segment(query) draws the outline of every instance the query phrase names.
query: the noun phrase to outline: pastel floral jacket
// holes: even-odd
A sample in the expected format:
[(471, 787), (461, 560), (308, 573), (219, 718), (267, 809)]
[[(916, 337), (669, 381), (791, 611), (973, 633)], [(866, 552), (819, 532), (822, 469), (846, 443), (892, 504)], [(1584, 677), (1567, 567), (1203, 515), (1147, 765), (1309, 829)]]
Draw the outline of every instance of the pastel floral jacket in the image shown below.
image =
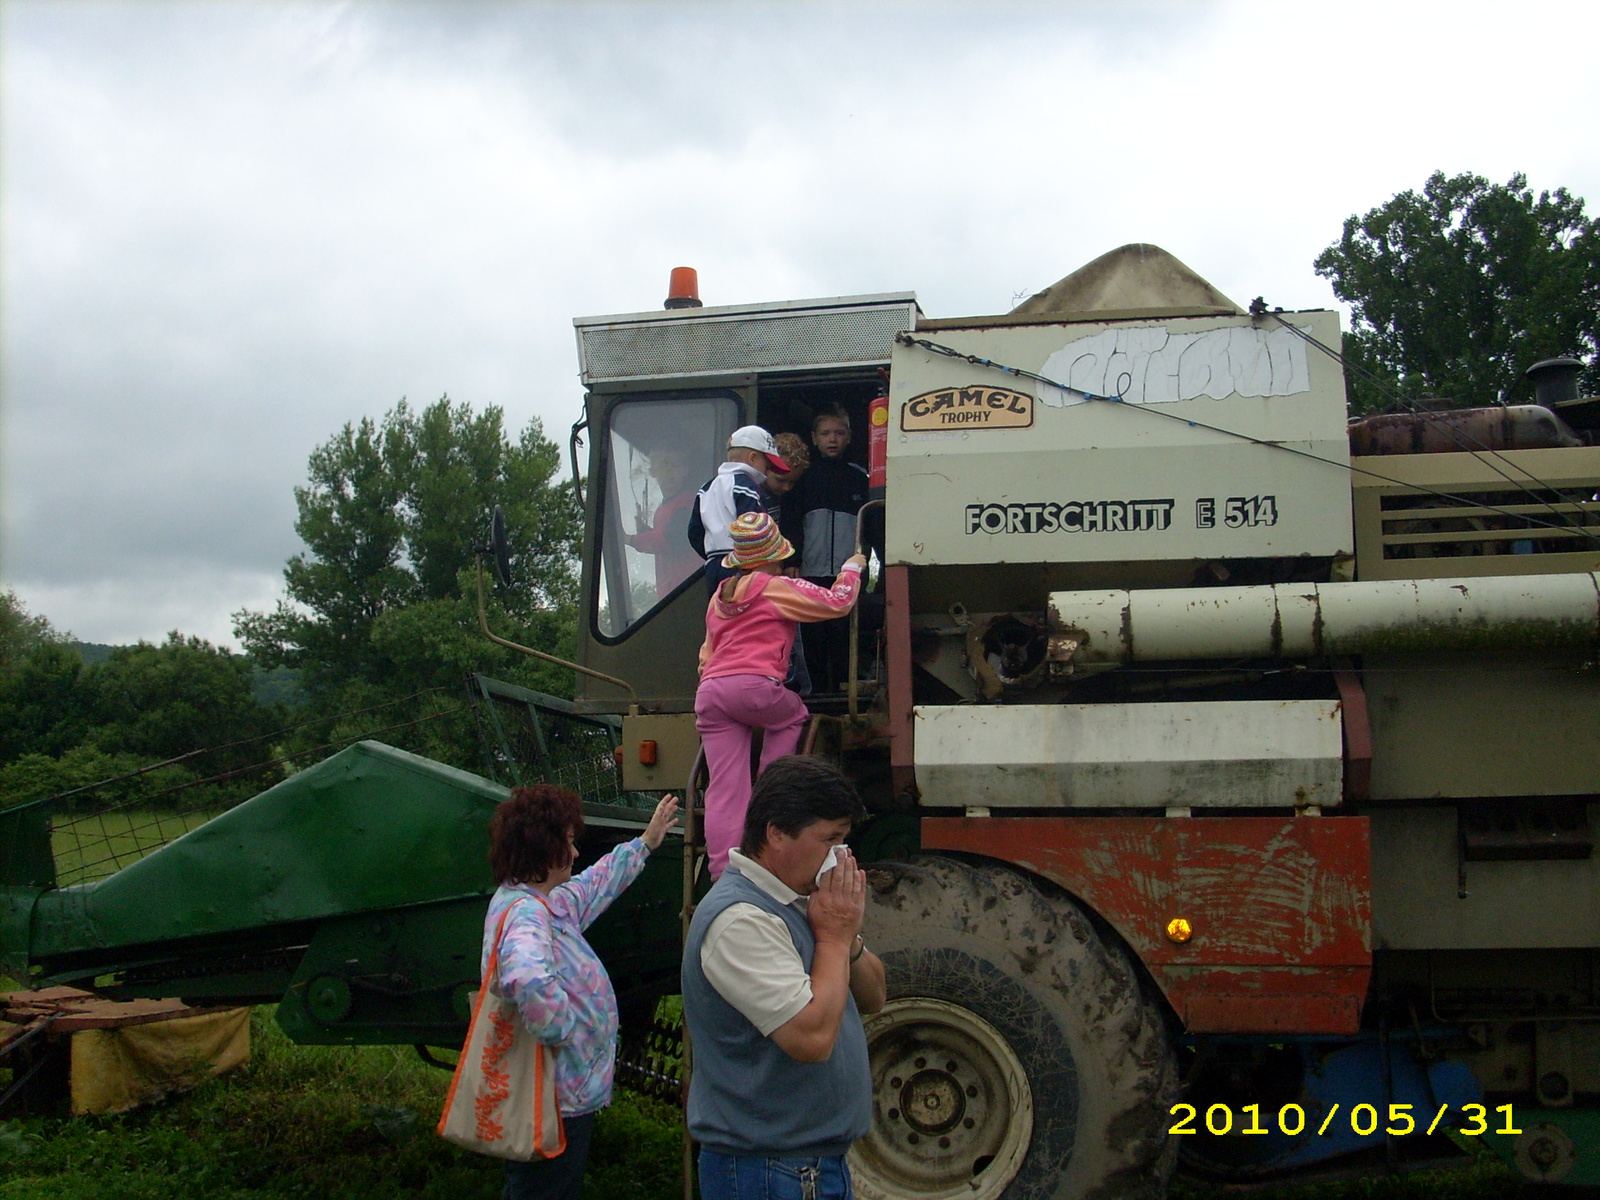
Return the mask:
[(525, 1025), (539, 1041), (552, 1047), (559, 1109), (565, 1117), (597, 1112), (611, 1101), (619, 1018), (614, 989), (600, 960), (582, 933), (641, 872), (650, 854), (641, 838), (621, 845), (568, 882), (554, 888), (543, 904), (534, 888), (519, 884), (501, 886), (492, 897), (486, 918), (481, 973), (487, 971), (491, 941), (501, 913), (513, 903), (517, 906), (507, 919), (493, 991), (516, 1002)]

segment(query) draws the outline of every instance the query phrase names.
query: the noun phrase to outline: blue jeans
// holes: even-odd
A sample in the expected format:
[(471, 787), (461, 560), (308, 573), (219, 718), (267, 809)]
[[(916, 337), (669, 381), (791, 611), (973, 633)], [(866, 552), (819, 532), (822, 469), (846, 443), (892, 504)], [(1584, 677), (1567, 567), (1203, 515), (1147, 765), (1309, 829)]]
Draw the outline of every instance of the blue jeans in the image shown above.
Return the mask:
[(563, 1117), (567, 1146), (563, 1153), (551, 1159), (535, 1159), (529, 1162), (506, 1161), (503, 1200), (577, 1200), (587, 1160), (595, 1119), (595, 1113)]
[(702, 1148), (699, 1155), (700, 1193), (702, 1200), (853, 1200), (853, 1191), (845, 1157), (732, 1156)]

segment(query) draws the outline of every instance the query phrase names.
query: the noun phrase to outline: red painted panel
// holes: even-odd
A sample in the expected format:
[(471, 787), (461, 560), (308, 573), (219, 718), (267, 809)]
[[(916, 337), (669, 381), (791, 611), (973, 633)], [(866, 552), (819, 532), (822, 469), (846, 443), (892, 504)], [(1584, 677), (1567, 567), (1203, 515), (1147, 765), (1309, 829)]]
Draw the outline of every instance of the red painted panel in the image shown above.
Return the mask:
[[(1194, 994), (1182, 994), (1182, 1010), (1185, 1026), (1196, 1032), (1229, 1033), (1323, 1033), (1348, 1034), (1358, 1031), (1363, 997), (1359, 994), (1253, 996), (1196, 990)], [(1360, 972), (1361, 993), (1365, 991), (1367, 972)]]
[[(1056, 882), (1108, 920), (1142, 959), (1176, 1010), (1194, 1032), (1354, 1032), (1371, 973), (1369, 822), (1359, 817), (1079, 818), (1075, 817), (924, 818), (921, 842), (926, 849), (960, 851), (1001, 859)], [(1176, 916), (1190, 922), (1192, 939), (1181, 944), (1168, 939), (1166, 926)]]

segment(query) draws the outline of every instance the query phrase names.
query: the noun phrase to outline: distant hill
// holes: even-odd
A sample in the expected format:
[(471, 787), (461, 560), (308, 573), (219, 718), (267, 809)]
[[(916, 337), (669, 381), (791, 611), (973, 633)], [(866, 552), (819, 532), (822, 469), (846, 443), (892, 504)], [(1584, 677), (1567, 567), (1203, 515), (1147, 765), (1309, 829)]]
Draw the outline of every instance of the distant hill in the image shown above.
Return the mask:
[(114, 646), (105, 644), (83, 642), (79, 641), (74, 643), (85, 665), (94, 665), (106, 662), (114, 649), (119, 648)]
[[(266, 705), (281, 704), (291, 709), (301, 707), (307, 700), (300, 682), (301, 673), (298, 668), (278, 667), (270, 670), (254, 669), (252, 680), (252, 693), (258, 702)], [(85, 665), (98, 665), (107, 662), (113, 650), (120, 648), (112, 645), (79, 641), (73, 643)]]
[(296, 668), (279, 666), (270, 670), (255, 668), (252, 680), (252, 693), (257, 702), (268, 705), (281, 704), (290, 709), (298, 708), (306, 703), (307, 697), (301, 685), (301, 671)]

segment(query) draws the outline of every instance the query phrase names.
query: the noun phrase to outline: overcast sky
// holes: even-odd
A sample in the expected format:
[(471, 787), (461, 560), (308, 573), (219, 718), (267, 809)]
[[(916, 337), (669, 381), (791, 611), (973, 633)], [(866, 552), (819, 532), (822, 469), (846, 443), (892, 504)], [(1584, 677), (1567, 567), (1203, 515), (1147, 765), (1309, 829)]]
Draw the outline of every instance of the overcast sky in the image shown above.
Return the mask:
[(1589, 62), (1600, 35), (1600, 4), (1178, 4), (428, 4), (63, 3), (5, 0), (0, 22), (0, 582), (82, 640), (122, 643), (179, 629), (232, 644), (231, 612), (272, 604), (295, 539), (293, 495), (310, 451), (347, 421), (440, 396), (504, 408), (514, 429), (537, 415), (560, 442), (580, 409), (571, 317), (659, 307), (672, 265), (696, 265), (708, 304), (910, 289), (934, 317), (1001, 311), (1117, 244), (1149, 240), (1170, 250), (1235, 299), (1310, 308), (1335, 304), (1310, 264), (1342, 224), (1438, 169), (1568, 188), (1600, 205), (1600, 79)]

